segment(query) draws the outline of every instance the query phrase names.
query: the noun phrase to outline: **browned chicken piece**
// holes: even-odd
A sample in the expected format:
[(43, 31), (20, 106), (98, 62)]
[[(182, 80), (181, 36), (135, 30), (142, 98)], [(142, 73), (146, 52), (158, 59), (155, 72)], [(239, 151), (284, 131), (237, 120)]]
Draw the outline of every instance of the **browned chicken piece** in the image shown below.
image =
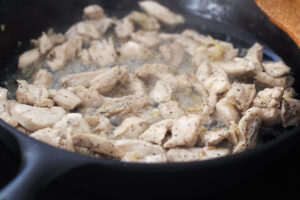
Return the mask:
[(159, 104), (158, 108), (161, 116), (166, 119), (176, 119), (182, 117), (184, 114), (183, 110), (181, 109), (176, 101), (170, 101), (166, 102)]
[(164, 148), (171, 148), (180, 146), (193, 147), (196, 142), (199, 135), (199, 133), (198, 129), (200, 126), (202, 120), (200, 116), (196, 115), (188, 114), (190, 115), (184, 116), (174, 121), (171, 131), (172, 134), (170, 139), (164, 144)]
[(93, 108), (97, 108), (101, 106), (104, 102), (103, 96), (94, 88), (88, 88), (88, 89), (82, 86), (76, 86), (78, 87), (68, 88), (68, 89), (81, 99), (83, 107), (84, 106), (88, 106)]
[(240, 133), (238, 137), (238, 144), (234, 147), (233, 152), (233, 153), (237, 153), (249, 148), (251, 148), (255, 146), (257, 142), (257, 138), (259, 127), (262, 121), (262, 109), (257, 107), (252, 107), (247, 110), (244, 115), (241, 119), (238, 124), (238, 129)]
[(101, 136), (107, 137), (111, 130), (111, 124), (109, 119), (103, 116), (99, 116), (99, 118), (97, 122), (97, 126), (94, 128), (93, 132), (100, 135)]
[(129, 20), (136, 24), (140, 26), (141, 28), (142, 29), (146, 31), (156, 31), (160, 29), (160, 25), (156, 18), (150, 16), (144, 13), (136, 11), (132, 11), (127, 17)]
[(148, 14), (156, 18), (160, 21), (168, 25), (172, 25), (181, 24), (185, 22), (185, 20), (183, 16), (178, 14), (176, 14), (171, 11), (167, 8), (163, 6), (156, 2), (152, 1), (141, 1), (140, 3), (139, 1), (139, 6)]
[(173, 87), (175, 86), (168, 81), (162, 80), (158, 80), (155, 85), (151, 92), (149, 94), (150, 98), (154, 101), (159, 103), (168, 102), (166, 101), (171, 101), (176, 88)]
[(271, 76), (265, 72), (259, 72), (255, 75), (254, 79), (260, 83), (264, 84), (271, 87), (290, 87), (293, 83), (293, 78), (288, 76), (277, 78), (275, 78)]
[(235, 106), (238, 110), (243, 111), (247, 110), (251, 104), (256, 94), (255, 84), (247, 84), (236, 82), (235, 81), (232, 85), (231, 89), (227, 92), (226, 97), (229, 103)]
[(281, 117), (283, 126), (286, 127), (296, 125), (300, 122), (300, 101), (296, 99), (286, 99), (282, 101), (281, 108)]
[(176, 148), (170, 149), (167, 153), (167, 158), (169, 162), (186, 162), (202, 160), (207, 159), (211, 159), (220, 157), (228, 155), (230, 152), (228, 149), (224, 148), (207, 147), (201, 148), (193, 147), (195, 148)]
[(134, 31), (134, 26), (132, 22), (127, 18), (126, 17), (116, 22), (115, 31), (116, 34), (118, 38), (123, 39), (128, 39)]
[(108, 116), (115, 114), (122, 113), (131, 113), (129, 112), (135, 113), (146, 106), (149, 105), (150, 101), (149, 97), (142, 95), (143, 96), (133, 95), (127, 95), (129, 96), (125, 96), (117, 98), (112, 98), (106, 97), (103, 104), (97, 111), (97, 113), (102, 114)]
[(42, 86), (48, 89), (51, 86), (53, 78), (53, 74), (44, 69), (41, 69), (35, 74), (34, 79), (33, 85), (36, 86)]
[(216, 109), (215, 114), (216, 118), (224, 123), (229, 127), (232, 121), (237, 123), (238, 122), (240, 118), (238, 110), (236, 109), (234, 105), (229, 102), (227, 98), (224, 98), (222, 99), (216, 103)]
[(133, 95), (137, 95), (139, 96), (143, 95), (147, 95), (146, 87), (143, 81), (142, 81), (138, 78), (137, 78), (135, 74), (129, 74), (129, 87), (128, 87), (130, 91)]
[(52, 90), (49, 91), (50, 96), (54, 101), (56, 104), (66, 109), (67, 110), (71, 110), (75, 108), (81, 104), (82, 102), (80, 98), (72, 92), (67, 89), (59, 89), (58, 91)]
[(211, 66), (208, 62), (203, 62), (198, 68), (196, 72), (197, 80), (201, 83), (203, 83), (206, 79), (210, 77), (213, 72), (213, 70)]
[(73, 135), (72, 138), (74, 145), (87, 148), (92, 151), (103, 154), (109, 156), (117, 158), (122, 158), (125, 154), (125, 152), (115, 144), (117, 142), (114, 140), (110, 140), (104, 137), (98, 136), (100, 135), (90, 134), (75, 134), (77, 135)]
[(24, 80), (18, 80), (18, 88), (16, 92), (16, 98), (18, 102), (23, 104), (27, 104), (39, 107), (52, 107), (54, 104), (53, 100), (49, 99), (49, 93), (47, 89), (43, 86), (39, 85), (33, 85), (29, 84)]
[(83, 73), (71, 74), (63, 76), (60, 79), (60, 84), (67, 87), (75, 87), (77, 86), (90, 87), (90, 81), (96, 77), (98, 75), (106, 72), (110, 70), (109, 68), (102, 68), (96, 71), (84, 72)]
[(272, 108), (277, 107), (277, 109), (280, 105), (284, 90), (284, 88), (282, 87), (275, 87), (273, 88), (267, 88), (261, 91), (259, 91), (253, 101), (253, 105), (258, 107), (267, 108)]
[(147, 121), (146, 120), (139, 117), (132, 116), (134, 117), (129, 117), (124, 120), (121, 124), (121, 125), (116, 128), (113, 134), (113, 138), (127, 138), (132, 139), (137, 138), (147, 129), (149, 125)]
[(217, 145), (224, 140), (228, 138), (230, 134), (230, 130), (226, 129), (218, 129), (220, 130), (215, 130), (207, 131), (203, 133), (200, 134), (201, 140), (202, 145), (205, 146), (215, 146)]
[(100, 19), (104, 17), (105, 16), (103, 8), (98, 5), (94, 4), (95, 5), (90, 5), (84, 8), (83, 13), (85, 18), (90, 19)]
[(58, 70), (64, 67), (67, 62), (75, 57), (77, 54), (82, 48), (82, 38), (80, 37), (75, 37), (73, 38), (68, 40), (62, 44), (57, 46), (50, 51), (47, 55), (47, 59), (46, 62), (49, 67), (54, 71)]
[(118, 66), (114, 67), (107, 71), (99, 74), (93, 78), (90, 82), (90, 86), (93, 88), (97, 89), (101, 94), (111, 91), (116, 85), (117, 83), (121, 83), (121, 84), (125, 83), (128, 79), (128, 69), (126, 65), (122, 65), (124, 66)]
[(61, 135), (59, 131), (51, 128), (45, 128), (36, 131), (29, 135), (32, 137), (38, 140), (53, 146), (59, 147), (59, 144), (61, 137), (60, 138)]
[(165, 63), (175, 66), (179, 66), (182, 62), (185, 54), (184, 47), (180, 44), (176, 42), (174, 42), (170, 44), (164, 44), (159, 47), (159, 50), (162, 55), (163, 58)]
[(171, 67), (167, 65), (161, 64), (146, 64), (137, 69), (135, 73), (138, 77), (142, 79), (155, 78), (160, 78), (162, 74), (170, 73), (174, 73), (175, 72), (174, 68)]
[(90, 54), (91, 59), (96, 63), (97, 63), (99, 67), (103, 67), (104, 66), (113, 64), (116, 62), (117, 56), (113, 42), (112, 38), (111, 37), (107, 40), (97, 41), (93, 41), (91, 44), (90, 48), (88, 49)]
[(10, 125), (14, 127), (16, 127), (18, 125), (16, 121), (11, 117), (10, 110), (10, 105), (7, 100), (7, 90), (0, 87), (0, 119), (1, 119)]
[(60, 120), (58, 122), (54, 124), (53, 129), (58, 130), (61, 134), (62, 135), (66, 132), (68, 132), (68, 130), (71, 135), (80, 134), (87, 134), (91, 133), (91, 130), (88, 124), (82, 116), (81, 114), (77, 113), (70, 113), (66, 115)]
[(151, 50), (143, 45), (133, 41), (128, 41), (120, 47), (119, 51), (120, 53), (120, 59), (123, 60), (133, 59), (138, 60), (145, 60), (149, 59), (152, 55), (153, 54)]
[(153, 48), (159, 45), (161, 42), (160, 38), (158, 37), (158, 33), (155, 31), (136, 31), (138, 32), (131, 33), (131, 37), (132, 41), (139, 43), (145, 46), (146, 47)]
[(88, 22), (79, 22), (76, 26), (77, 33), (81, 36), (85, 38), (88, 38), (88, 40), (96, 40), (101, 38), (102, 34), (98, 31), (97, 27), (93, 24)]
[(41, 56), (40, 51), (39, 53), (39, 49), (35, 48), (36, 49), (29, 50), (25, 52), (19, 56), (18, 65), (19, 68), (24, 68), (29, 66), (33, 64), (39, 60)]
[(246, 57), (245, 55), (245, 58), (254, 69), (255, 74), (256, 73), (259, 73), (263, 71), (263, 68), (261, 62), (262, 62), (263, 54), (263, 48), (260, 44), (256, 43), (248, 50)]
[(21, 104), (16, 104), (10, 108), (10, 111), (13, 118), (15, 120), (21, 125), (25, 128), (31, 131), (35, 131), (43, 128), (50, 127), (62, 119), (66, 112), (63, 108), (59, 107), (45, 108), (35, 107), (27, 105)]
[(225, 92), (230, 89), (231, 85), (228, 77), (226, 73), (222, 70), (218, 70), (215, 72), (209, 77), (204, 81), (204, 85), (205, 87), (209, 92), (210, 93), (216, 94), (220, 94), (224, 92)]
[(290, 72), (291, 68), (287, 66), (284, 62), (280, 61), (278, 62), (274, 62), (268, 61), (270, 62), (263, 62), (263, 67), (266, 72), (267, 73), (271, 76), (275, 78), (278, 78), (283, 76)]
[(85, 64), (89, 64), (91, 60), (91, 59), (88, 49), (83, 49), (79, 51), (77, 55), (77, 56), (81, 62)]
[(132, 162), (132, 161), (139, 162), (151, 163), (155, 162), (166, 162), (167, 160), (165, 151), (161, 146), (153, 144), (150, 143), (142, 140), (130, 139), (123, 139), (119, 140), (116, 140), (115, 143), (116, 147), (120, 148), (125, 154), (122, 158), (123, 161), (127, 161)]
[(162, 145), (162, 143), (168, 132), (170, 132), (173, 125), (173, 120), (171, 119), (164, 119), (166, 120), (162, 120), (153, 124), (142, 134), (138, 137), (141, 139), (155, 144)]

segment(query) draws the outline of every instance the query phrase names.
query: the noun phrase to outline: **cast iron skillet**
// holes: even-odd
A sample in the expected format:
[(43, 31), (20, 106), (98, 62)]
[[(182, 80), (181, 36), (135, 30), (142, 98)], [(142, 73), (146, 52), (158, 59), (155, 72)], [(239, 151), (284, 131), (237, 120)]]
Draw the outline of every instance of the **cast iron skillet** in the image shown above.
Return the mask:
[[(125, 163), (114, 160), (98, 159), (69, 152), (53, 147), (35, 140), (23, 134), (0, 120), (0, 138), (12, 152), (21, 156), (22, 162), (19, 173), (0, 193), (0, 199), (31, 199), (44, 186), (55, 178), (64, 173), (64, 183), (97, 194), (105, 194), (111, 196), (149, 197), (168, 196), (185, 197), (191, 195), (207, 196), (224, 191), (253, 177), (257, 177), (279, 160), (281, 156), (286, 155), (291, 147), (299, 143), (298, 127), (283, 129), (279, 127), (271, 128), (263, 128), (261, 132), (260, 145), (253, 149), (242, 153), (208, 161), (184, 163), (150, 164)], [(297, 75), (300, 69), (296, 67), (300, 64), (299, 51), (294, 43), (282, 32), (267, 20), (251, 0), (244, 1), (234, 0), (165, 0), (160, 2), (175, 11), (185, 15), (188, 24), (175, 29), (180, 30), (187, 28), (192, 28), (220, 39), (225, 39), (232, 42), (238, 47), (250, 47), (254, 41), (260, 41), (264, 46), (265, 59), (278, 60), (283, 59), (292, 69), (296, 78), (295, 87), (298, 92), (300, 84)], [(67, 27), (81, 19), (82, 7), (92, 3), (97, 3), (104, 7), (109, 16), (123, 16), (134, 9), (138, 9), (137, 0), (115, 0), (111, 1), (75, 0), (62, 1), (58, 0), (0, 0), (0, 24), (5, 24), (5, 31), (0, 31), (0, 86), (5, 87), (4, 81), (9, 79), (12, 74), (17, 70), (17, 55), (29, 48), (29, 39), (38, 37), (40, 33), (50, 27), (54, 27), (56, 31), (65, 31)]]

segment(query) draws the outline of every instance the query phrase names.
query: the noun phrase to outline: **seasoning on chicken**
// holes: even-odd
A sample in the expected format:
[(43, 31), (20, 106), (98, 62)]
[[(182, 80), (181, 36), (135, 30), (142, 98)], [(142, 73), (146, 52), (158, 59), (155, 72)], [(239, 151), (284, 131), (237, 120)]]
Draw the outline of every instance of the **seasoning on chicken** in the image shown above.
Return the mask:
[(291, 68), (287, 66), (281, 61), (277, 62), (263, 62), (263, 67), (266, 72), (267, 73), (271, 76), (275, 78), (278, 78), (283, 76), (290, 72)]
[(53, 79), (53, 74), (44, 69), (39, 70), (36, 74), (35, 73), (33, 85), (38, 86), (42, 86), (46, 88), (49, 88), (51, 86)]
[(92, 87), (88, 88), (88, 89), (82, 86), (76, 86), (78, 87), (68, 88), (68, 89), (77, 96), (81, 99), (81, 104), (84, 106), (88, 106), (92, 108), (97, 108), (101, 106), (104, 102), (104, 98), (103, 97), (96, 89)]
[(159, 104), (158, 108), (161, 116), (166, 119), (176, 119), (182, 117), (184, 114), (183, 110), (181, 109), (176, 101), (167, 101), (169, 102), (161, 103)]
[(161, 64), (146, 64), (137, 69), (135, 73), (139, 78), (144, 79), (153, 78), (157, 78), (161, 77), (162, 74), (170, 73), (174, 73), (174, 69), (171, 67), (167, 65)]
[(67, 110), (71, 110), (75, 108), (81, 104), (82, 102), (80, 98), (70, 91), (66, 89), (59, 89), (58, 91), (52, 90), (49, 91), (50, 96), (54, 101), (56, 104), (66, 109)]
[(5, 122), (14, 127), (16, 127), (18, 125), (16, 121), (11, 117), (10, 110), (10, 106), (7, 100), (7, 90), (0, 87), (0, 119), (4, 120)]
[(227, 98), (224, 98), (222, 99), (216, 103), (216, 109), (215, 114), (216, 118), (223, 122), (224, 123), (229, 127), (232, 121), (237, 123), (239, 120), (240, 119), (238, 110), (236, 109), (234, 105), (229, 102)]
[(272, 88), (267, 88), (261, 91), (259, 91), (253, 101), (253, 105), (258, 107), (267, 108), (279, 107), (284, 90), (284, 88), (280, 87), (276, 87)]
[(287, 99), (282, 101), (281, 110), (281, 117), (283, 126), (285, 127), (297, 125), (300, 121), (300, 101), (296, 99)]
[(184, 49), (182, 45), (176, 42), (174, 42), (170, 44), (165, 44), (160, 46), (159, 49), (165, 62), (166, 63), (174, 66), (178, 66), (182, 63), (185, 53)]
[(115, 32), (118, 37), (118, 38), (122, 39), (126, 39), (130, 37), (130, 36), (134, 31), (134, 26), (132, 22), (127, 18), (123, 18), (123, 19), (116, 22)]
[(51, 128), (46, 128), (35, 131), (31, 135), (30, 133), (30, 137), (32, 137), (36, 139), (51, 145), (54, 146), (59, 147), (59, 142), (61, 138), (60, 135), (59, 131)]

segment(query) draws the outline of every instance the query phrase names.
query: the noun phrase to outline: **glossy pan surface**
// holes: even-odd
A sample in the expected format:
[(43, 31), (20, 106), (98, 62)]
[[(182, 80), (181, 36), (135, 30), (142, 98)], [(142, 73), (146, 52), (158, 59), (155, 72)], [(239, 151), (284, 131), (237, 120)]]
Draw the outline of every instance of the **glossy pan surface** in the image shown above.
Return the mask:
[[(0, 198), (15, 199), (31, 199), (43, 186), (56, 177), (64, 173), (63, 180), (67, 185), (98, 194), (105, 194), (111, 196), (133, 196), (138, 197), (142, 195), (157, 197), (163, 193), (167, 196), (185, 197), (192, 194), (213, 195), (216, 191), (221, 192), (254, 176), (258, 176), (270, 167), (293, 146), (299, 144), (299, 127), (283, 129), (279, 127), (271, 128), (262, 128), (261, 133), (260, 144), (255, 148), (246, 152), (218, 159), (198, 162), (184, 163), (149, 164), (126, 163), (113, 160), (98, 159), (64, 151), (42, 143), (28, 137), (0, 121), (0, 139), (13, 153), (21, 155), (22, 159), (19, 174), (0, 193)], [(296, 78), (295, 87), (299, 93), (300, 83), (297, 74), (300, 74), (299, 48), (281, 31), (268, 21), (251, 0), (175, 0), (177, 1), (165, 0), (159, 2), (176, 11), (186, 16), (187, 24), (170, 31), (182, 30), (186, 28), (193, 28), (204, 34), (209, 34), (214, 37), (232, 42), (238, 47), (247, 48), (256, 41), (261, 42), (264, 46), (265, 59), (278, 60), (282, 58), (292, 68)], [(82, 7), (92, 3), (97, 3), (104, 7), (108, 15), (121, 17), (133, 10), (138, 8), (136, 0), (112, 0), (94, 1), (68, 0), (64, 1), (52, 0), (25, 0), (21, 1), (13, 0), (8, 1), (2, 0), (0, 4), (0, 24), (5, 25), (5, 30), (0, 32), (0, 86), (5, 86), (5, 82), (17, 69), (17, 56), (23, 51), (29, 48), (29, 39), (38, 37), (42, 31), (52, 27), (57, 31), (64, 31), (72, 24), (81, 19)], [(196, 185), (193, 180), (199, 180)]]

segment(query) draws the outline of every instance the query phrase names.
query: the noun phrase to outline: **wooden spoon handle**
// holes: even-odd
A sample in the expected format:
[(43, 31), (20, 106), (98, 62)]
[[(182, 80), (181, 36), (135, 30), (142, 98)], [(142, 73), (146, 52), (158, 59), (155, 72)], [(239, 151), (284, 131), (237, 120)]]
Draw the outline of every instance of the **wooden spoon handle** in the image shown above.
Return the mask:
[(298, 46), (300, 49), (300, 0), (255, 0), (256, 3), (272, 22), (288, 34), (294, 41)]

